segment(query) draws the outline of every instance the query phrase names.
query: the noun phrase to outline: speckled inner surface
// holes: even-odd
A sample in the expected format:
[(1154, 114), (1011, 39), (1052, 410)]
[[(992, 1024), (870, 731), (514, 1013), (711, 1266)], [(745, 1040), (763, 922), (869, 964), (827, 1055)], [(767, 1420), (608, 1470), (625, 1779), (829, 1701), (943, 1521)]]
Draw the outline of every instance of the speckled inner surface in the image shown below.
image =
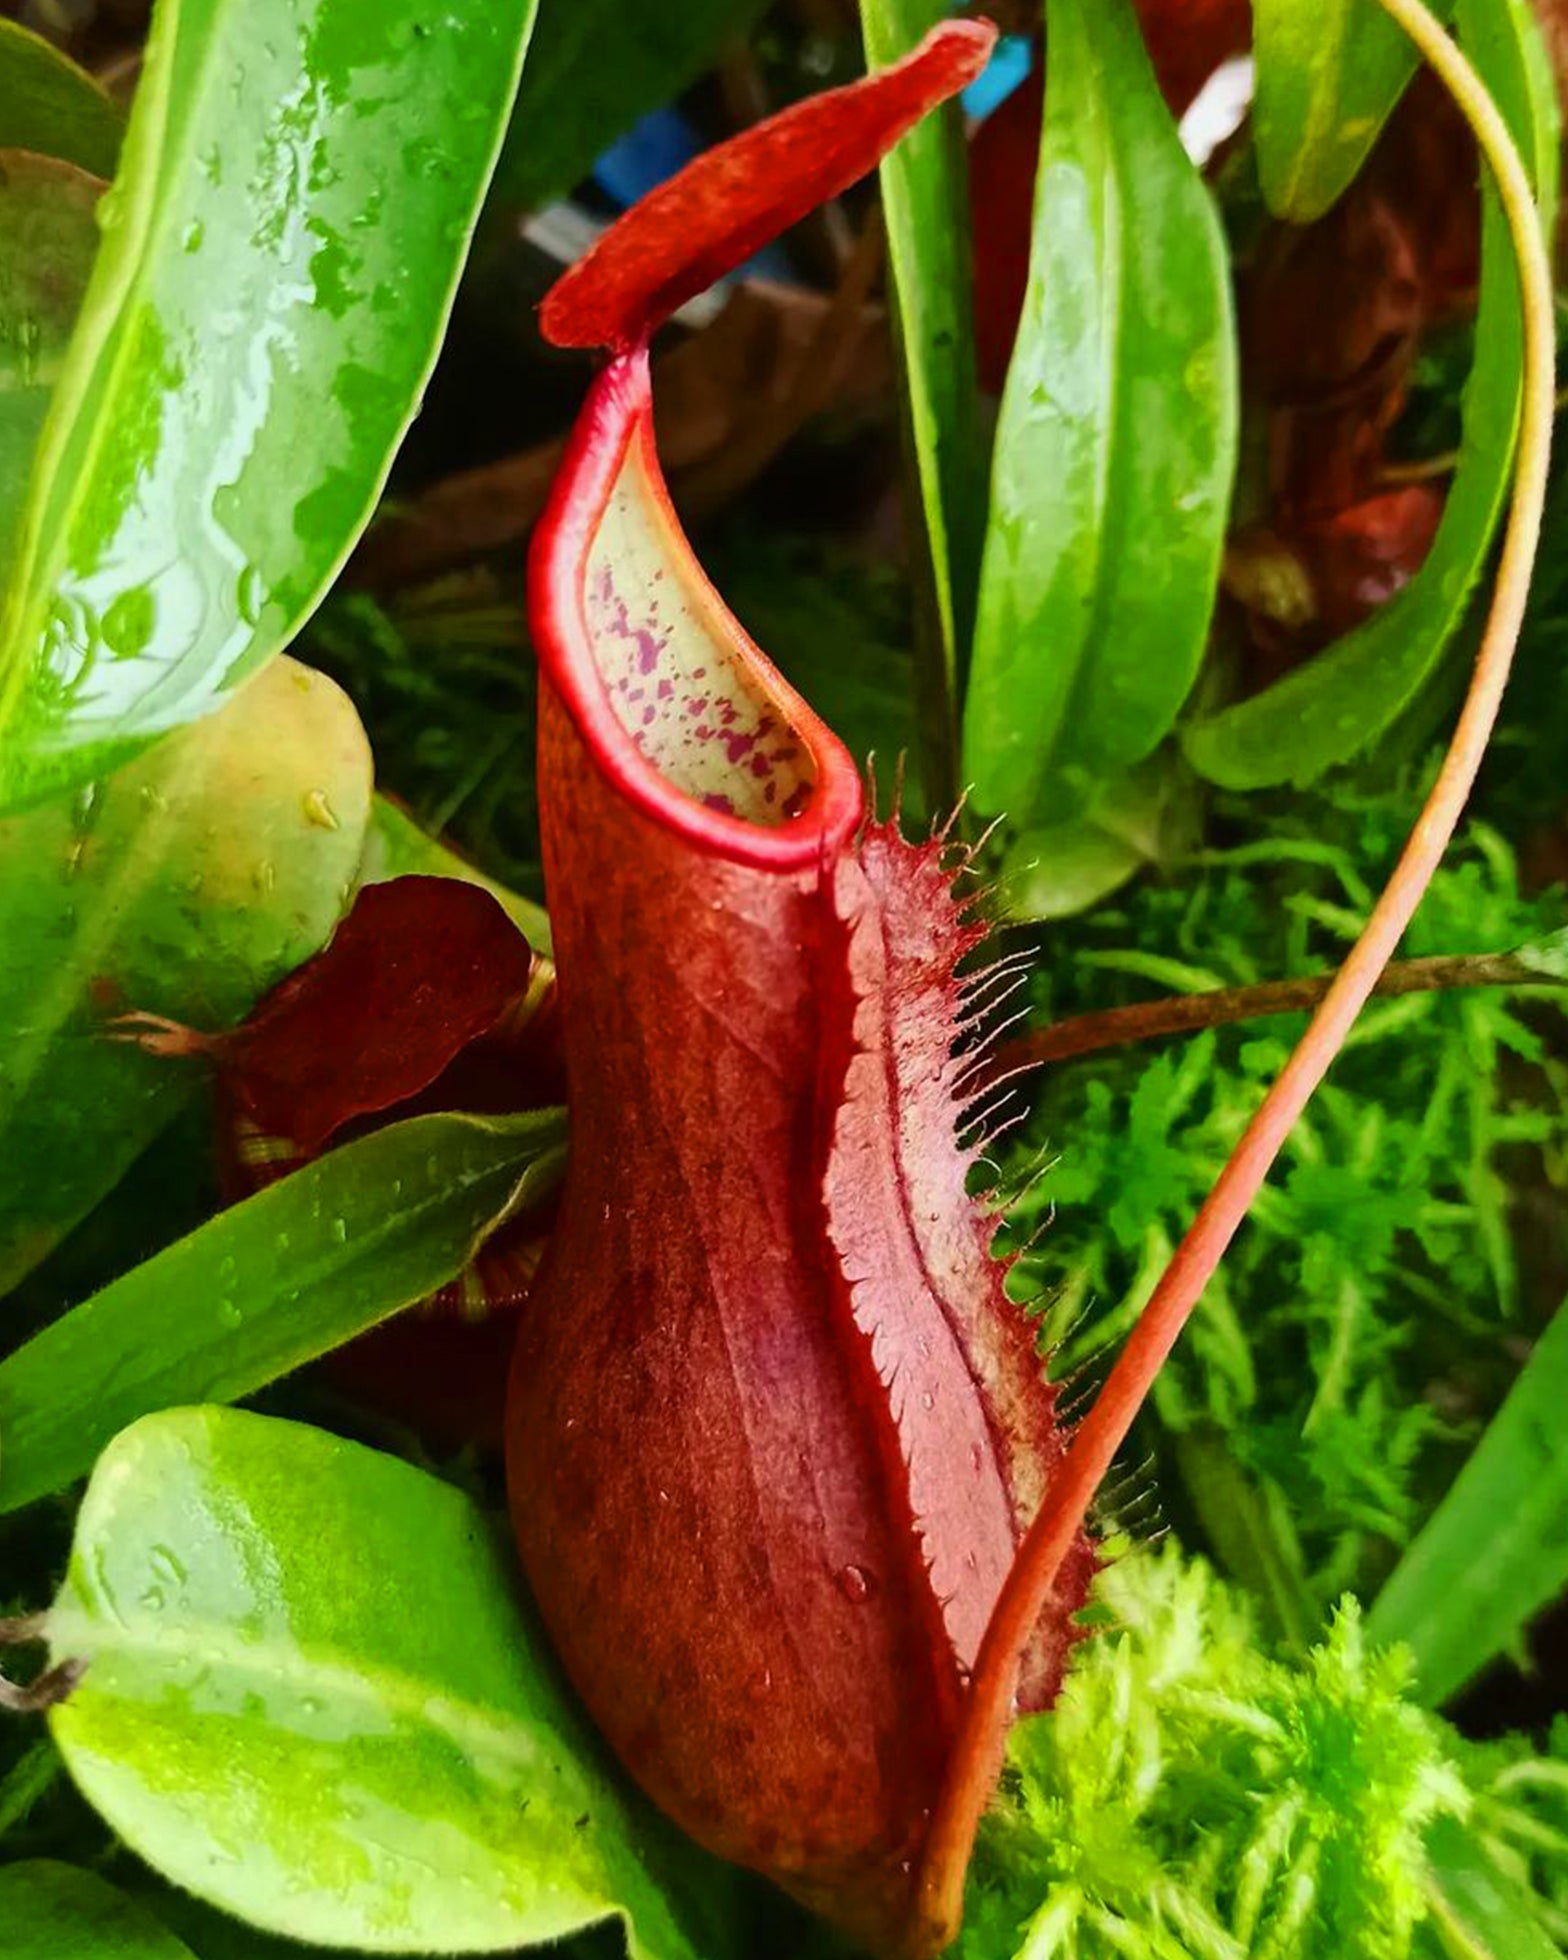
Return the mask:
[(648, 490), (634, 444), (622, 469), (587, 558), (584, 604), (597, 665), (616, 715), (635, 745), (665, 781), (707, 808), (770, 827), (800, 816), (810, 802), (814, 781), (813, 759), (780, 707), (752, 678), (715, 628), (714, 605), (689, 562), (689, 548)]

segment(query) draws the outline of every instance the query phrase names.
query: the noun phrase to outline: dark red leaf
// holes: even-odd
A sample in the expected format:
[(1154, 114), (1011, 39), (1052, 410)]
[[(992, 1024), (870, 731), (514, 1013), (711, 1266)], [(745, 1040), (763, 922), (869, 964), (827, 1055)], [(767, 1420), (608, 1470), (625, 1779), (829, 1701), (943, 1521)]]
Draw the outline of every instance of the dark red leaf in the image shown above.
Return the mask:
[(866, 176), (906, 130), (980, 74), (997, 34), (987, 20), (967, 20), (938, 25), (906, 59), (853, 84), (815, 96), (707, 151), (621, 218), (555, 286), (540, 311), (545, 338), (560, 346), (628, 349), (643, 340), (678, 308), (829, 198)]
[(1251, 39), (1251, 0), (1134, 0), (1159, 84), (1174, 114), (1182, 116), (1212, 75), (1227, 61), (1245, 51)]
[(480, 888), (449, 878), (409, 876), (364, 888), (327, 948), (274, 989), (240, 1028), (211, 1042), (230, 1098), (262, 1133), (290, 1139), (301, 1156), (313, 1155), (350, 1120), (403, 1103), (436, 1080), (468, 1045), (490, 1032), (526, 997), (534, 962), (526, 940), (493, 897)]

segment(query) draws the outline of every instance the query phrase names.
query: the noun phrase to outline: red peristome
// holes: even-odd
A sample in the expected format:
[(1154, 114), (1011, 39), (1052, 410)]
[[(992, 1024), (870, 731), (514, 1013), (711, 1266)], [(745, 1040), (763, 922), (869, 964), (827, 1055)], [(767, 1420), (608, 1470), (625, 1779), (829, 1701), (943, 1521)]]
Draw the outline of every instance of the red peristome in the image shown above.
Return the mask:
[[(914, 847), (864, 816), (861, 782), (846, 751), (747, 639), (699, 570), (671, 512), (654, 453), (644, 353), (613, 360), (587, 404), (530, 560), (530, 622), (541, 663), (540, 804), (574, 1135), (560, 1221), (519, 1336), (507, 1415), (514, 1527), (532, 1587), (566, 1668), (620, 1758), (660, 1805), (705, 1846), (764, 1872), (873, 1947), (895, 1945), (910, 1910), (910, 1868), (940, 1786), (979, 1640), (1015, 1546), (1060, 1454), (1051, 1389), (989, 1249), (995, 1216), (965, 1188), (973, 1157), (956, 1140), (968, 1085), (953, 1048), (968, 1027), (973, 983), (957, 977), (979, 934), (956, 906), (942, 844)], [(1083, 1543), (1040, 1626), (1026, 1691), (1037, 1706), (1053, 1693), (1091, 1564)]]
[[(639, 351), (610, 363), (590, 388), (530, 553), (528, 606), (542, 670), (622, 798), (661, 827), (677, 832), (697, 851), (779, 871), (815, 865), (825, 853), (840, 849), (861, 818), (863, 801), (860, 775), (850, 754), (742, 630), (705, 577), (681, 534), (656, 458), (646, 354)], [(619, 639), (632, 644), (655, 700), (668, 676), (655, 671), (665, 652), (672, 606), (726, 643), (799, 741), (812, 782), (810, 795), (786, 824), (764, 827), (685, 794), (646, 758), (584, 648), (593, 636), (589, 611), (611, 612), (640, 597), (645, 607), (639, 618), (621, 611), (614, 622)], [(605, 594), (591, 561), (604, 514), (629, 463), (646, 486), (652, 524), (671, 555), (667, 592)]]
[(679, 307), (816, 208), (866, 175), (909, 128), (982, 72), (997, 36), (993, 23), (979, 19), (940, 24), (903, 60), (848, 86), (814, 96), (709, 150), (641, 201), (603, 235), (547, 296), (539, 318), (545, 338), (559, 346), (628, 349), (644, 339)]

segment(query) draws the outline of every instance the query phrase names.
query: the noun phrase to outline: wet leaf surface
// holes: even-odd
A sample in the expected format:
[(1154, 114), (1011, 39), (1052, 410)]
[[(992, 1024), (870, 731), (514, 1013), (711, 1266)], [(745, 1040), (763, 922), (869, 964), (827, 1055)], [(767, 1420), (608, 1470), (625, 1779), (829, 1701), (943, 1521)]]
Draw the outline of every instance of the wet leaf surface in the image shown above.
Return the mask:
[(123, 1010), (140, 1009), (214, 1028), (239, 1020), (261, 994), (323, 943), (337, 921), (358, 864), (370, 803), (370, 759), (363, 731), (346, 697), (327, 680), (286, 660), (261, 676), (219, 715), (181, 733), (86, 792), (0, 821), (0, 1161), (0, 1293), (16, 1282), (110, 1189), (201, 1080), (190, 1064), (172, 1064), (105, 1038), (107, 1022)]
[(122, 1426), (151, 1411), (187, 1401), (237, 1401), (433, 1293), (463, 1267), (511, 1207), (543, 1198), (559, 1179), (565, 1124), (560, 1111), (544, 1110), (513, 1117), (423, 1115), (348, 1145), (213, 1218), (63, 1316), (0, 1365), (0, 1512), (13, 1510), (84, 1475), (96, 1453)]
[(314, 605), (369, 515), (430, 369), (515, 85), (535, 0), (456, 10), (434, 29), (418, 0), (201, 0), (157, 13), (113, 191), (100, 212), (105, 237), (55, 396), (18, 535), (15, 582), (0, 623), (0, 808), (89, 780), (163, 731), (205, 712), (285, 642)]
[(120, 1435), (101, 1459), (81, 1510), (68, 1578), (50, 1616), (53, 1650), (89, 1660), (87, 1677), (50, 1723), (76, 1783), (126, 1841), (169, 1879), (246, 1920), (287, 1937), (383, 1952), (504, 1952), (624, 1912), (637, 1960), (716, 1960), (724, 1942), (682, 1926), (670, 1887), (699, 1882), (716, 1907), (724, 1877), (669, 1841), (608, 1773), (518, 1600), (511, 1566), (484, 1513), (458, 1491), (401, 1461), (295, 1424), (214, 1408), (153, 1415)]
[[(99, 244), (94, 211), (104, 184), (77, 166), (17, 149), (0, 148), (0, 587), (8, 570), (16, 518), (25, 500), (34, 454), (54, 384)], [(0, 89), (3, 84), (3, 43), (0, 39)]]

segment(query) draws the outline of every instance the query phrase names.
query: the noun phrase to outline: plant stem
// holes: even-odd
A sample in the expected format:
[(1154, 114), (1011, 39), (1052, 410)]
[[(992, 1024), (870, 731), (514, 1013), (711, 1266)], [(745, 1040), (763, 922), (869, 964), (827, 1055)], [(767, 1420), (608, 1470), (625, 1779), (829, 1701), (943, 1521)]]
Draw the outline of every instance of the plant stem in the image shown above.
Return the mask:
[[(995, 1065), (998, 1078), (1017, 1071), (1143, 1041), (1315, 1008), (1327, 995), (1337, 976), (1325, 973), (1181, 995), (1073, 1016), (1005, 1043), (997, 1051)], [(1434, 956), (1390, 963), (1371, 990), (1379, 998), (1464, 988), (1537, 986), (1551, 988), (1568, 983), (1536, 968), (1517, 953), (1485, 955)]]
[(1093, 1407), (1073, 1436), (1001, 1592), (983, 1639), (945, 1781), (923, 1848), (906, 1951), (912, 1956), (934, 1956), (956, 1936), (976, 1832), (1001, 1770), (1015, 1700), (1020, 1660), (1091, 1503), (1152, 1384), (1306, 1103), (1326, 1072), (1408, 926), (1463, 812), (1495, 723), (1523, 618), (1542, 523), (1555, 403), (1555, 312), (1551, 272), (1530, 180), (1504, 120), (1473, 67), (1422, 0), (1378, 0), (1408, 34), (1460, 107), (1491, 170), (1515, 248), (1524, 322), (1522, 408), (1515, 486), (1493, 601), (1464, 704), (1444, 762), (1390, 879), (1305, 1034), (1249, 1125), (1167, 1268)]

